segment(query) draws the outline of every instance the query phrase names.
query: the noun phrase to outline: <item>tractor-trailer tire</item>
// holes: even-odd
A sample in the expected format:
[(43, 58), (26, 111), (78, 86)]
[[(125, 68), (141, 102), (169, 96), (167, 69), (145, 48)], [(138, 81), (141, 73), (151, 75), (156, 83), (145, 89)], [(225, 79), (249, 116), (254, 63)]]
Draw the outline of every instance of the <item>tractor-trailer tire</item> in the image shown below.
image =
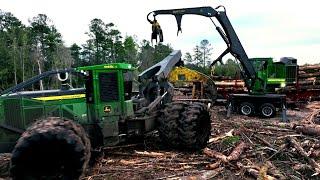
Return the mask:
[(249, 105), (252, 109), (252, 113), (248, 114), (251, 115), (259, 115), (264, 118), (270, 118), (275, 116), (277, 108), (279, 110), (281, 110), (285, 105), (286, 107), (286, 95), (280, 94), (230, 94), (228, 101), (228, 103), (232, 103), (232, 110), (235, 112), (240, 112), (238, 113), (248, 115), (243, 112), (243, 110), (245, 106), (243, 105)]

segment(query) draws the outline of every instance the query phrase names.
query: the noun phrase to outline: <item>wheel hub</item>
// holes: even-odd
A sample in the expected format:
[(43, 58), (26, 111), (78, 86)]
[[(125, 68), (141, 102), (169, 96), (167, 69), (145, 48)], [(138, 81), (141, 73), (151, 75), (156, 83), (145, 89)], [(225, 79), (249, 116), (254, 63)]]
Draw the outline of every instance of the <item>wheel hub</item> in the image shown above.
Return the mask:
[(262, 112), (263, 115), (267, 117), (271, 116), (273, 112), (272, 108), (267, 106), (265, 107), (263, 107)]
[(246, 105), (245, 105), (241, 107), (241, 111), (244, 115), (248, 115), (251, 114), (252, 110), (250, 106)]

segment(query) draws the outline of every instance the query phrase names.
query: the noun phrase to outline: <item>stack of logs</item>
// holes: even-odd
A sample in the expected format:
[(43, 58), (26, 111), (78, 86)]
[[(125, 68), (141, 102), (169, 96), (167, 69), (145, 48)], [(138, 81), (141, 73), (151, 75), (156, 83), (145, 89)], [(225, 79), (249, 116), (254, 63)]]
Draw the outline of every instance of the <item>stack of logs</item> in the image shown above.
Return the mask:
[(295, 92), (300, 95), (299, 99), (316, 100), (320, 100), (320, 64), (316, 65), (308, 65), (300, 66), (299, 69), (298, 75), (298, 79), (297, 83), (287, 83), (287, 85), (284, 90), (284, 91), (289, 93), (294, 92)]
[[(316, 89), (314, 88), (320, 89), (320, 65), (308, 65), (304, 66), (300, 66), (299, 68), (298, 77), (298, 87), (301, 89)], [(296, 86), (295, 82), (290, 84), (287, 84), (287, 87), (290, 88), (295, 88)]]
[(223, 96), (223, 98), (227, 98), (228, 95), (232, 93), (245, 93), (247, 92), (247, 88), (245, 86), (245, 82), (241, 79), (235, 79), (230, 77), (224, 76), (212, 76), (212, 78), (215, 82), (216, 88), (217, 86), (217, 91), (219, 95)]

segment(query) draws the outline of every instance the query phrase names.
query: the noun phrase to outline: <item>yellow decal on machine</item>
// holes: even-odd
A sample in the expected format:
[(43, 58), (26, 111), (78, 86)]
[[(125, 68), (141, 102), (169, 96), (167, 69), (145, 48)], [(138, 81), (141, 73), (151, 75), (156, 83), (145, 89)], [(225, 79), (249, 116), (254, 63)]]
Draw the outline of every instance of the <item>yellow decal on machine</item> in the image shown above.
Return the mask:
[(110, 113), (111, 111), (111, 106), (110, 105), (106, 105), (104, 108), (104, 112), (106, 113)]
[(111, 69), (115, 67), (112, 65), (105, 65), (104, 68), (111, 68)]
[(32, 98), (36, 100), (47, 101), (59, 100), (72, 99), (84, 98), (85, 96), (85, 94), (76, 94), (72, 95), (68, 95), (54, 96), (42, 97)]

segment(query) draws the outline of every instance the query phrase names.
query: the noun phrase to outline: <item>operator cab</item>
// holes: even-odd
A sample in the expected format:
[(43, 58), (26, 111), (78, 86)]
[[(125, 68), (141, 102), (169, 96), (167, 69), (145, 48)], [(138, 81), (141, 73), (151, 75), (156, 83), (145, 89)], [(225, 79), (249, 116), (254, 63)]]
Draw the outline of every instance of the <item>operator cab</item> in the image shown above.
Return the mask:
[(134, 70), (130, 64), (120, 63), (115, 63), (111, 64), (107, 64), (91, 66), (82, 67), (75, 69), (85, 75), (87, 114), (87, 123), (93, 125), (98, 125), (100, 130), (92, 133), (102, 132), (101, 136), (103, 137), (103, 143), (106, 145), (113, 145), (119, 143), (119, 138), (118, 134), (127, 134), (124, 124), (125, 120), (134, 115), (133, 106), (131, 98), (132, 93), (133, 71)]

